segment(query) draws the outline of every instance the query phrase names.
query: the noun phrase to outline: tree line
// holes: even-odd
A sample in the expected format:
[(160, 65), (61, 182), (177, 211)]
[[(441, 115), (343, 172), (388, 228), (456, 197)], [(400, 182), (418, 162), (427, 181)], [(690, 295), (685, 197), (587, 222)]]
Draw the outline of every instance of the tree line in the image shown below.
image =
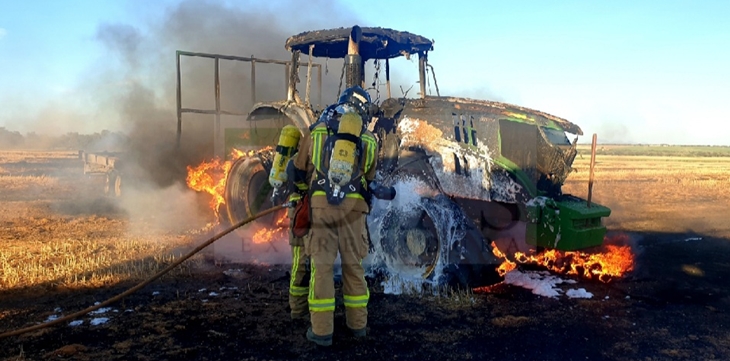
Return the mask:
[(0, 149), (6, 150), (21, 149), (62, 150), (112, 151), (116, 151), (123, 150), (129, 142), (128, 136), (123, 133), (105, 130), (91, 134), (80, 134), (77, 132), (70, 132), (59, 135), (55, 135), (39, 134), (35, 132), (30, 132), (23, 134), (17, 131), (13, 131), (9, 130), (4, 127), (0, 127)]

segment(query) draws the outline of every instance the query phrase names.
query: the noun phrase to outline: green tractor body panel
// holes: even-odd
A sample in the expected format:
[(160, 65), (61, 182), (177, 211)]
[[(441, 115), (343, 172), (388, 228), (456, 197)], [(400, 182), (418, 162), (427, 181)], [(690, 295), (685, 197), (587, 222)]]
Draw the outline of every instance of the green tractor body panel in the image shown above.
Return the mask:
[(566, 251), (573, 251), (602, 245), (607, 229), (602, 223), (602, 218), (608, 217), (611, 212), (607, 207), (594, 203), (589, 206), (585, 200), (570, 196), (563, 196), (556, 199), (540, 197), (536, 198), (527, 204), (527, 223), (526, 240), (528, 244), (535, 246)]

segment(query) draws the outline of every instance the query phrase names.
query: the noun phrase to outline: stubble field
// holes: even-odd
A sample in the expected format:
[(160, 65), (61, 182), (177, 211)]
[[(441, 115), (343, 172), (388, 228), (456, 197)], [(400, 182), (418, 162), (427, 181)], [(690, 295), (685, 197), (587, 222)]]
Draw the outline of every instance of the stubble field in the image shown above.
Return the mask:
[[(104, 311), (81, 317), (79, 326), (64, 324), (0, 340), (0, 360), (70, 359), (83, 360), (276, 360), (281, 359), (528, 360), (730, 360), (730, 294), (727, 287), (730, 276), (730, 222), (726, 222), (730, 198), (730, 157), (598, 155), (592, 200), (612, 208), (612, 215), (606, 222), (611, 234), (625, 234), (632, 241), (636, 255), (636, 271), (627, 277), (607, 284), (578, 278), (576, 285), (594, 294), (593, 299), (545, 298), (519, 287), (502, 285), (485, 294), (462, 292), (445, 295), (388, 295), (376, 284), (372, 286), (368, 338), (360, 343), (346, 335), (341, 303), (336, 312), (334, 345), (328, 349), (317, 348), (305, 340), (306, 323), (288, 320), (286, 265), (221, 264), (200, 253), (168, 275)], [(212, 214), (204, 208), (206, 203), (180, 186), (129, 199), (114, 199), (103, 196), (103, 178), (84, 176), (76, 152), (38, 152), (0, 151), (0, 333), (36, 324), (86, 308), (119, 293), (165, 267), (214, 232)], [(583, 151), (563, 191), (585, 197), (587, 192), (589, 156)]]

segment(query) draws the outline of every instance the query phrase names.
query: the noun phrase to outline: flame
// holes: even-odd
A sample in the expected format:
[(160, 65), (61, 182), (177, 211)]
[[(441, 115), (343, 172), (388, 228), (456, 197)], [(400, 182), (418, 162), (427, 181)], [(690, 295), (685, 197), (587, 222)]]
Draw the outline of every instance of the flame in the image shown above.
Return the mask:
[(225, 183), (229, 172), (234, 161), (244, 156), (252, 156), (255, 151), (246, 152), (233, 148), (230, 155), (231, 160), (223, 161), (216, 157), (209, 161), (205, 161), (195, 167), (187, 166), (187, 173), (186, 182), (189, 188), (199, 192), (208, 192), (212, 197), (210, 202), (210, 206), (214, 211), (217, 219), (218, 218), (220, 206), (225, 203), (225, 197), (223, 196), (225, 189)]
[(219, 213), (220, 205), (225, 203), (225, 199), (222, 194), (225, 188), (225, 182), (227, 175), (230, 170), (231, 165), (230, 161), (221, 162), (217, 157), (208, 162), (204, 162), (195, 167), (187, 166), (188, 174), (186, 180), (188, 187), (199, 192), (206, 192), (211, 194), (212, 198), (210, 202), (210, 207), (215, 211), (216, 217)]
[(230, 153), (231, 159), (235, 160), (241, 157), (245, 156), (249, 155), (247, 156), (253, 155), (253, 152), (249, 152), (248, 155), (246, 152), (233, 148), (232, 147), (231, 155)]
[(499, 251), (494, 243), (492, 243), (493, 253), (498, 257), (506, 259), (497, 269), (501, 277), (517, 267), (517, 263), (526, 264), (534, 264), (542, 266), (553, 272), (564, 274), (580, 276), (589, 279), (597, 279), (603, 282), (609, 282), (614, 279), (622, 277), (634, 269), (635, 259), (630, 246), (626, 245), (607, 244), (611, 243), (625, 243), (629, 238), (625, 235), (620, 235), (613, 239), (604, 239), (604, 245), (599, 253), (588, 253), (576, 251), (570, 251), (548, 250), (538, 254), (528, 255), (521, 252), (515, 252), (516, 263), (508, 260), (503, 253)]
[(288, 220), (286, 211), (280, 211), (272, 227), (264, 227), (260, 229), (253, 235), (252, 240), (253, 244), (260, 244), (270, 242), (273, 240), (281, 238), (285, 236), (287, 232)]
[(257, 244), (261, 244), (270, 242), (273, 240), (283, 237), (286, 233), (286, 228), (261, 228), (253, 235), (252, 239), (252, 243)]
[[(504, 253), (503, 253), (497, 248), (496, 243), (492, 242), (491, 247), (492, 245), (492, 253), (499, 258), (503, 258), (504, 261), (497, 269), (498, 274), (503, 277), (507, 273), (517, 267), (516, 263), (509, 260)], [(517, 252), (520, 253), (522, 252)]]

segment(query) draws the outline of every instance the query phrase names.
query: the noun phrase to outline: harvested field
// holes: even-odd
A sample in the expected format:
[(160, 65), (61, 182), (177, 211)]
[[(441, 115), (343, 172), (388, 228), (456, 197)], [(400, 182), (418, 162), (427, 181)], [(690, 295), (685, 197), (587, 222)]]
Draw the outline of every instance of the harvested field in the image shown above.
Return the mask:
[[(634, 155), (630, 156), (598, 155), (594, 175), (594, 199), (612, 208), (612, 216), (606, 223), (609, 228), (637, 232), (695, 233), (730, 238), (730, 223), (725, 221), (727, 209), (730, 204), (730, 157), (667, 157)], [(584, 155), (577, 159), (574, 165), (576, 172), (571, 175), (563, 191), (587, 198), (590, 155)]]
[[(378, 284), (372, 284), (368, 338), (359, 342), (347, 336), (341, 300), (336, 312), (334, 346), (320, 350), (305, 340), (306, 323), (288, 318), (286, 266), (263, 264), (224, 264), (210, 260), (210, 254), (199, 254), (171, 273), (102, 312), (78, 318), (77, 323), (64, 324), (0, 340), (0, 360), (72, 359), (77, 360), (264, 360), (295, 359), (333, 360), (346, 359), (393, 360), (723, 360), (730, 359), (730, 294), (727, 281), (730, 277), (730, 224), (726, 220), (730, 197), (730, 157), (631, 156), (598, 154), (592, 200), (610, 207), (613, 215), (606, 221), (611, 234), (626, 234), (633, 243), (637, 256), (637, 270), (626, 278), (607, 283), (578, 279), (569, 288), (584, 288), (593, 298), (540, 297), (521, 287), (500, 284), (484, 295), (463, 291), (440, 295), (387, 295)], [(0, 333), (36, 324), (89, 307), (123, 291), (161, 269), (213, 233), (213, 214), (206, 209), (208, 202), (180, 186), (116, 199), (103, 196), (103, 178), (85, 176), (76, 152), (0, 151)], [(581, 155), (563, 191), (585, 197), (587, 192), (589, 156)]]

